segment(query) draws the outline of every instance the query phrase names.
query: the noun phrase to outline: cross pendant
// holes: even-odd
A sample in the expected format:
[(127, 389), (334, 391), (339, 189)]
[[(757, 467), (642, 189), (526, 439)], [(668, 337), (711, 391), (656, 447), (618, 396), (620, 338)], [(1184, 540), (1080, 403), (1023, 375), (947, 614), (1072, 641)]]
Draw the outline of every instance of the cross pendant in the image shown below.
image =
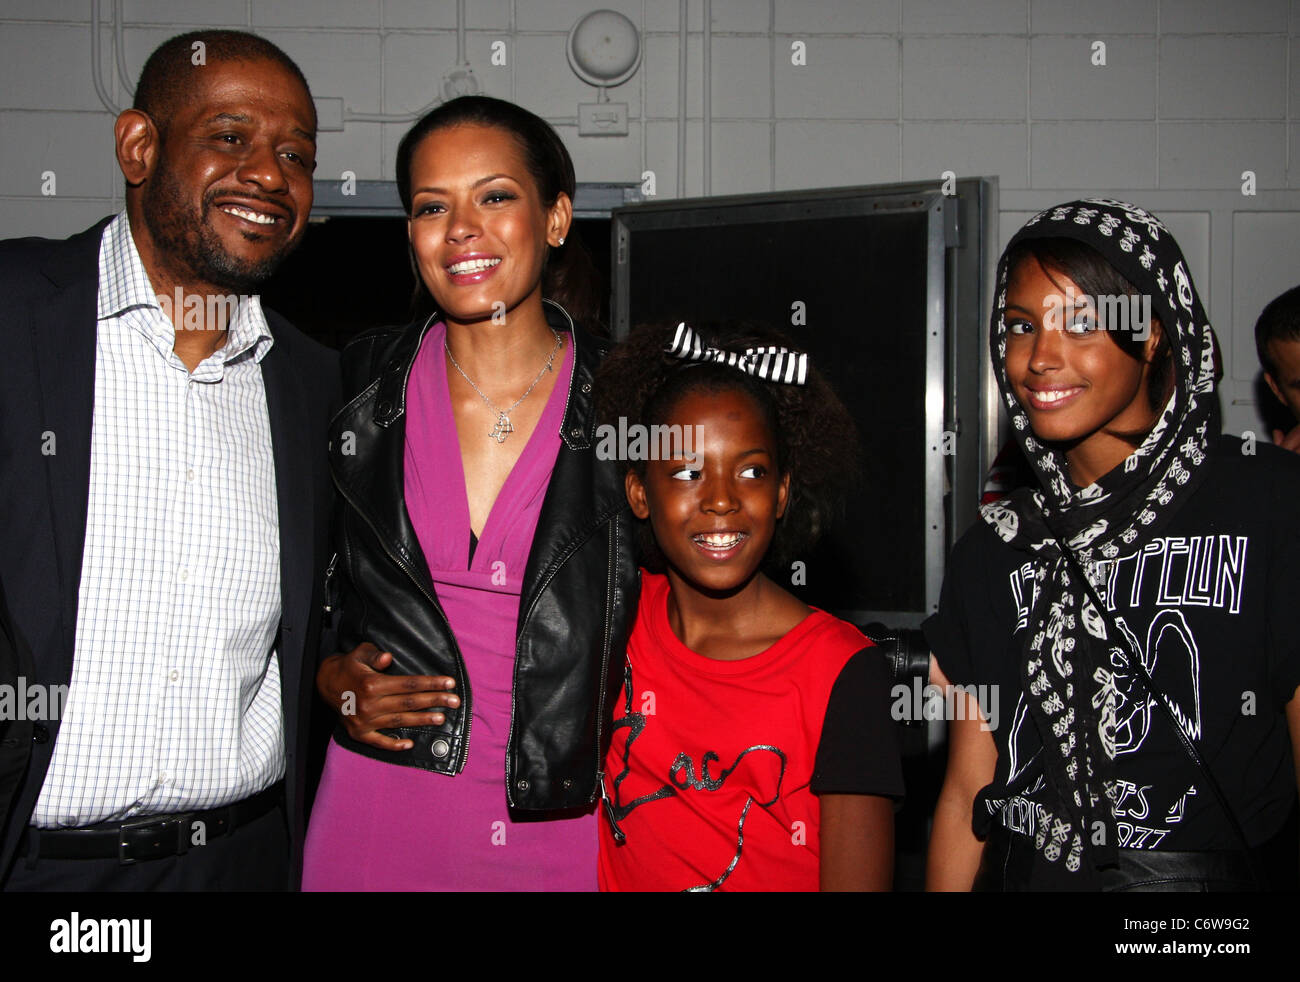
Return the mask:
[(514, 429), (507, 414), (502, 411), (499, 415), (493, 430), (489, 434), (490, 438), (494, 439), (498, 444), (505, 442), (504, 441)]

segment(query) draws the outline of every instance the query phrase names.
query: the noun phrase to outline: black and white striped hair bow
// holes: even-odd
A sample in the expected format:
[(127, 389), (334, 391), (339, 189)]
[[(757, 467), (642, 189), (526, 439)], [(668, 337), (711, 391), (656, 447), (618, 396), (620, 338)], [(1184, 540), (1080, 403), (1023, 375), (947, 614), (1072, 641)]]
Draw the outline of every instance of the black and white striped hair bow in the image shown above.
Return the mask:
[(708, 346), (684, 321), (677, 326), (673, 340), (666, 350), (675, 357), (692, 362), (715, 362), (728, 365), (757, 378), (788, 384), (805, 385), (809, 366), (807, 354), (778, 346), (767, 346), (748, 348), (743, 351), (727, 351)]

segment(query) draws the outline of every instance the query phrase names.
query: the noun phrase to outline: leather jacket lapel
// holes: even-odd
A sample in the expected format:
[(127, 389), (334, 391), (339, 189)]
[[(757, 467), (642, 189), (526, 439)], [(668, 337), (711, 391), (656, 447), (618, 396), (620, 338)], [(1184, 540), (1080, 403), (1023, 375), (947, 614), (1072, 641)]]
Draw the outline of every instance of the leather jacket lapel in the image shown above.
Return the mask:
[[(382, 363), (371, 365), (372, 382), (336, 416), (331, 428), (331, 460), (339, 490), (432, 594), (432, 578), (404, 502), (405, 405), (410, 372), (426, 333), (439, 316), (435, 311), (417, 331), (406, 331), (381, 355)], [(547, 573), (622, 505), (622, 499), (597, 503), (593, 494), (592, 461), (585, 451), (591, 447), (594, 412), (592, 393), (599, 354), (594, 340), (581, 334), (561, 306), (544, 300), (544, 309), (550, 326), (570, 333), (574, 362), (560, 433), (562, 442), (525, 571), (520, 607), (521, 627), (527, 611), (544, 584)]]
[(526, 566), (521, 597), (518, 627), (520, 634), (533, 605), (553, 570), (621, 506), (622, 501), (597, 500), (597, 491), (593, 473), (595, 462), (589, 450), (592, 440), (591, 426), (594, 415), (592, 394), (599, 353), (592, 338), (580, 336), (565, 313), (566, 327), (572, 331), (574, 365), (561, 431), (562, 442), (544, 501)]
[(425, 335), (437, 315), (431, 316), (417, 332), (405, 331), (387, 352), (384, 364), (371, 366), (379, 374), (371, 384), (337, 414), (331, 426), (330, 457), (337, 488), (432, 597), (433, 581), (404, 501), (405, 409), (406, 388), (412, 366)]

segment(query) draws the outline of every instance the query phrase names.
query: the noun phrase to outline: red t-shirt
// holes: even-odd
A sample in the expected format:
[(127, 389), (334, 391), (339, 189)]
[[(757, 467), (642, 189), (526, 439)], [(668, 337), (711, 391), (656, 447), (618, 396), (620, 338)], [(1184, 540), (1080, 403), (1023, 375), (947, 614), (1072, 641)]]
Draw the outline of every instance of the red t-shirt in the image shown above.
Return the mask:
[[(889, 713), (885, 663), (856, 628), (817, 608), (771, 648), (737, 662), (712, 659), (688, 649), (673, 633), (667, 618), (668, 578), (643, 571), (640, 608), (628, 645), (628, 666), (623, 696), (616, 708), (604, 779), (608, 799), (602, 809), (599, 880), (601, 890), (743, 890), (816, 891), (819, 886), (819, 793), (861, 793), (901, 797), (903, 789), (896, 737)], [(615, 827), (626, 837), (618, 844)]]

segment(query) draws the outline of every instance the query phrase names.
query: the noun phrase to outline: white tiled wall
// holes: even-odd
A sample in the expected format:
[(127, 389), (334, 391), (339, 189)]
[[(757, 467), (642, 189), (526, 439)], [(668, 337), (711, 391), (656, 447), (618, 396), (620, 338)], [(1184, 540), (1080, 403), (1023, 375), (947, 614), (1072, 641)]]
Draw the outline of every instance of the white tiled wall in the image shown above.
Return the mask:
[[(1253, 318), (1270, 296), (1300, 276), (1300, 0), (712, 0), (712, 194), (937, 178), (944, 170), (999, 177), (1002, 241), (1035, 209), (1079, 194), (1100, 192), (1130, 198), (1172, 217), (1224, 342), (1229, 372), (1224, 394), (1228, 426), (1245, 428), (1253, 417)], [(702, 149), (704, 0), (688, 2), (686, 172), (677, 175), (679, 0), (466, 0), (466, 55), (485, 92), (519, 102), (551, 119), (574, 153), (580, 179), (640, 182), (643, 169), (654, 170), (660, 196), (704, 194)], [(0, 12), (0, 235), (68, 233), (121, 206), (120, 178), (111, 151), (112, 118), (95, 94), (91, 72), (90, 3), (100, 4), (104, 86), (120, 105), (129, 101), (113, 65), (112, 0), (2, 0)], [(413, 113), (432, 101), (456, 57), (456, 0), (121, 0), (127, 70), (134, 77), (150, 50), (165, 37), (199, 26), (229, 26), (263, 32), (299, 61), (318, 96), (341, 97), (354, 112)], [(581, 15), (595, 8), (619, 9), (643, 30), (643, 62), (635, 77), (609, 94), (630, 107), (628, 137), (579, 138), (576, 105), (598, 96), (568, 68), (565, 33)], [(391, 179), (395, 149), (407, 123), (365, 122), (320, 137), (320, 177), (352, 170), (362, 179)], [(57, 196), (40, 195), (40, 174), (57, 174)], [(1241, 194), (1243, 171), (1254, 172), (1257, 195)], [(506, 65), (492, 64), (493, 42), (505, 42)], [(1105, 44), (1105, 65), (1093, 64), (1097, 41)], [(806, 64), (791, 63), (794, 45), (806, 51)]]

